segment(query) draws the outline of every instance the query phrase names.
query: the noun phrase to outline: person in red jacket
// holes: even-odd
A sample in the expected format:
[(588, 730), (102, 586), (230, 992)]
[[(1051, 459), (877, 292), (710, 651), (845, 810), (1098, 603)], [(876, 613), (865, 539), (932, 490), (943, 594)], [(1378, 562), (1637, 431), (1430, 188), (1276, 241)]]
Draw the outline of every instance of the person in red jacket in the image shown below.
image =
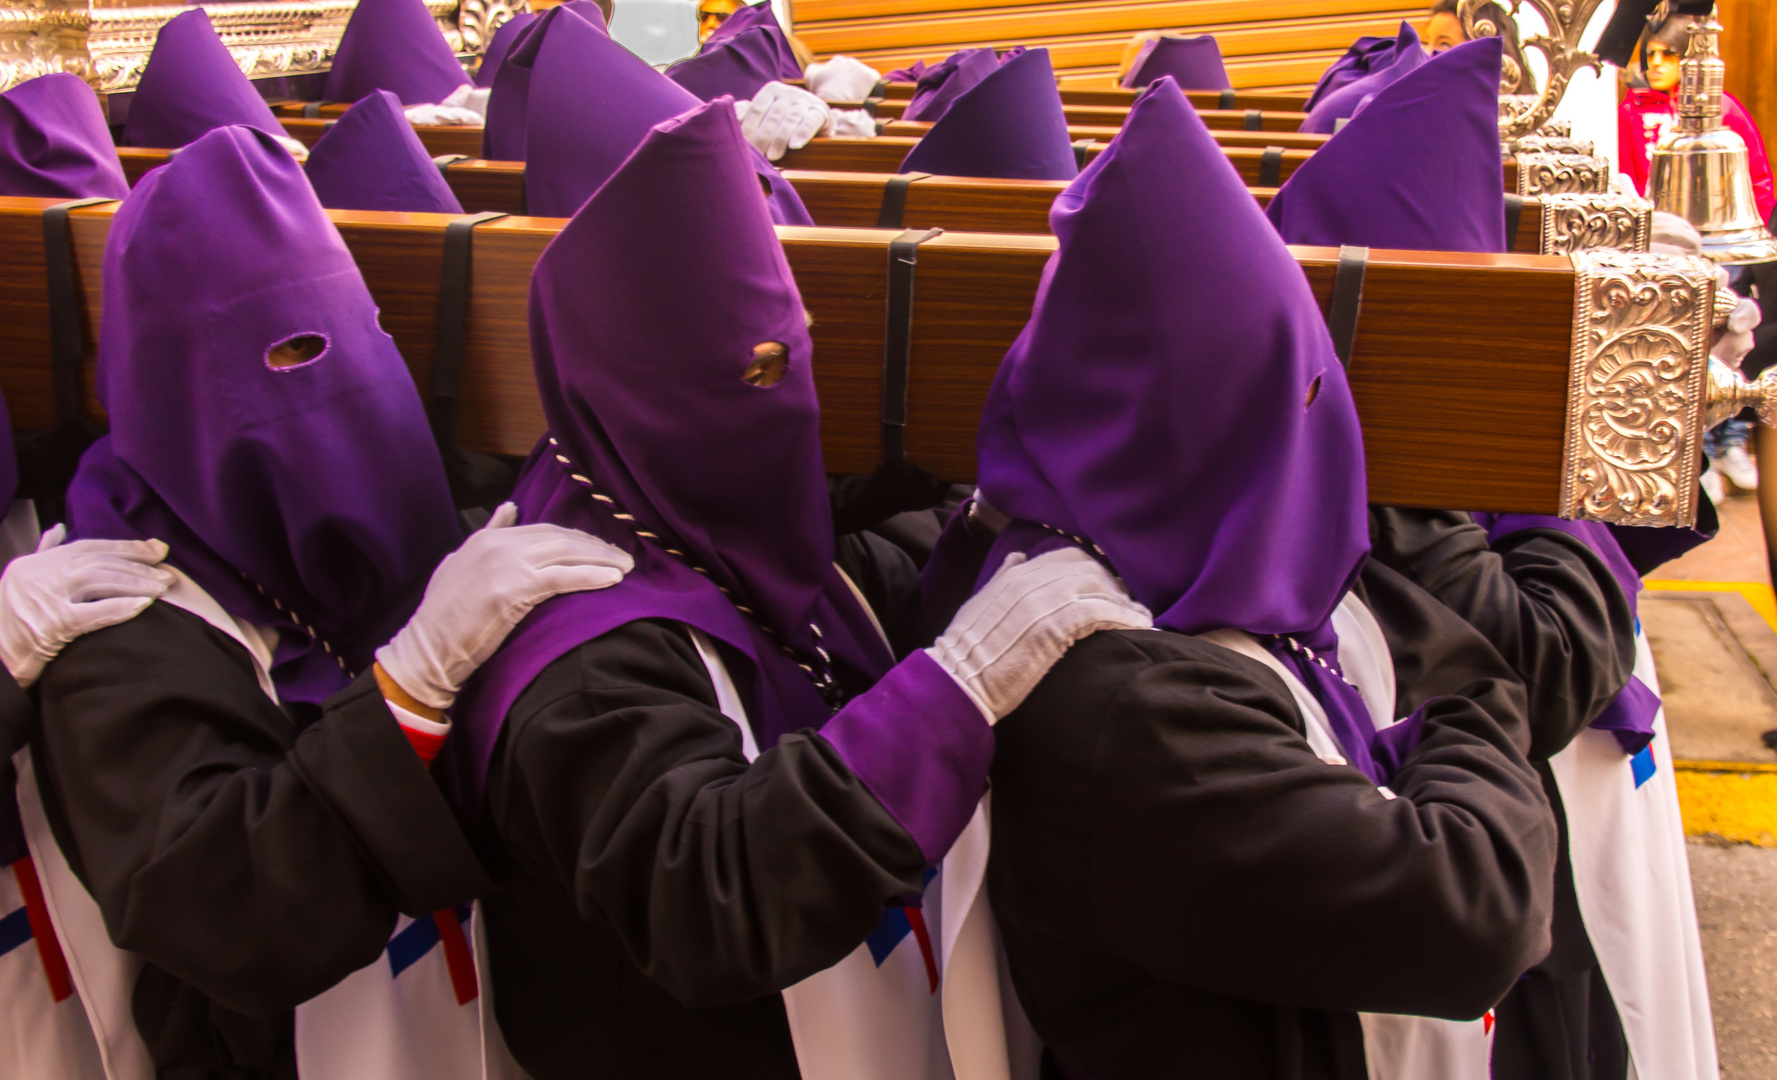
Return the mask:
[[(1652, 23), (1642, 37), (1639, 53), (1646, 85), (1632, 87), (1619, 110), (1619, 156), (1622, 169), (1631, 177), (1640, 193), (1646, 196), (1651, 151), (1674, 121), (1674, 107), (1671, 95), (1679, 81), (1679, 64), (1688, 46), (1688, 29), (1697, 17), (1679, 14)], [(1769, 221), (1777, 201), (1764, 139), (1752, 117), (1737, 99), (1723, 91), (1724, 123), (1742, 136), (1747, 145), (1755, 202), (1761, 219)]]

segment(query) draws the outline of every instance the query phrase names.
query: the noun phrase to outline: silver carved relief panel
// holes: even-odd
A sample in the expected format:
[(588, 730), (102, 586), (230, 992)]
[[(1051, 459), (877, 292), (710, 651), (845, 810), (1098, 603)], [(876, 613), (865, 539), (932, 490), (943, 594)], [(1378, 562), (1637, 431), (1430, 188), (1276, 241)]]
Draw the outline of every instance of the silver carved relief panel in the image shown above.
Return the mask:
[[(44, 74), (63, 71), (79, 75), (101, 92), (127, 91), (135, 87), (161, 25), (187, 8), (180, 5), (106, 5), (94, 0), (53, 0), (0, 5), (0, 91)], [(252, 77), (305, 74), (327, 70), (356, 0), (270, 0), (266, 2), (203, 4), (213, 24), (244, 73)], [(425, 0), (452, 49), (463, 55), (482, 52), (488, 35), (525, 0)]]
[(1588, 248), (1610, 248), (1630, 252), (1646, 252), (1650, 239), (1652, 204), (1638, 196), (1614, 192), (1596, 193), (1552, 193), (1539, 196), (1542, 207), (1541, 253), (1559, 256)]
[(1553, 193), (1600, 193), (1609, 190), (1612, 168), (1608, 160), (1586, 155), (1544, 152), (1526, 152), (1517, 154), (1518, 194), (1527, 197)]
[(1710, 328), (1713, 313), (1714, 269), (1705, 260), (1600, 249), (1570, 254), (1575, 273), (1575, 299), (1562, 500), (1562, 517), (1634, 525), (1690, 525), (1695, 521)]

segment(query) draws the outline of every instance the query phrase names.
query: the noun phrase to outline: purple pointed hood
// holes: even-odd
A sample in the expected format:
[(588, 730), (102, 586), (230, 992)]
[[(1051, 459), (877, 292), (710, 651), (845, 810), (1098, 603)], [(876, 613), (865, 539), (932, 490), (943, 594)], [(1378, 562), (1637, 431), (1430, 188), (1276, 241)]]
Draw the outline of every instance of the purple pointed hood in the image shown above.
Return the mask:
[(69, 73), (54, 73), (29, 80), (0, 95), (0, 196), (45, 198), (125, 197), (130, 192), (107, 123), (94, 91), (81, 79)]
[(502, 61), (508, 54), (525, 29), (535, 22), (539, 16), (531, 11), (517, 12), (495, 30), (485, 49), (475, 77), (476, 84), (481, 87), (491, 88)]
[(928, 66), (923, 59), (918, 59), (909, 67), (893, 69), (883, 75), (883, 81), (890, 83), (916, 83), (928, 71)]
[(1362, 440), (1350, 390), (1305, 277), (1175, 83), (1165, 78), (1139, 97), (1118, 136), (1057, 200), (1050, 217), (1060, 248), (1045, 272), (1032, 319), (1001, 365), (984, 413), (979, 447), (981, 492), (990, 504), (1012, 516), (1079, 536), (1099, 546), (1158, 625), (1186, 634), (1231, 627), (1262, 634), (1302, 632), (1324, 623), (1350, 584), (1368, 549)]
[(699, 54), (708, 53), (749, 29), (763, 29), (771, 39), (777, 58), (777, 80), (800, 79), (804, 73), (786, 34), (768, 0), (758, 3), (740, 7), (718, 26), (700, 48)]
[(1378, 92), (1352, 119), (1286, 181), (1266, 209), (1286, 243), (1327, 246), (1353, 245), (1393, 249), (1498, 253), (1505, 251), (1503, 181), (1497, 122), (1497, 96), (1502, 50), (1498, 37), (1488, 37), (1462, 44), (1430, 60)]
[(1327, 68), (1319, 78), (1307, 102), (1307, 108), (1311, 109), (1328, 94), (1370, 73), (1378, 63), (1384, 62), (1394, 54), (1397, 44), (1397, 37), (1362, 36), (1357, 39), (1344, 55)]
[(977, 85), (1000, 67), (1000, 62), (993, 48), (960, 50), (921, 74), (903, 115), (904, 120), (918, 122), (934, 122), (941, 118), (956, 99)]
[(1332, 134), (1339, 120), (1353, 116), (1363, 101), (1422, 65), (1429, 60), (1414, 29), (1403, 21), (1391, 52), (1377, 55), (1369, 72), (1322, 96), (1311, 108), (1300, 129), (1304, 133)]
[[(378, 327), (376, 307), (352, 258), (293, 158), (263, 132), (232, 126), (208, 134), (140, 182), (114, 219), (105, 254), (97, 390), (109, 414), (111, 433), (88, 449), (67, 495), (72, 537), (159, 538), (171, 545), (171, 559), (238, 618), (285, 629), (272, 674), (284, 698), (317, 703), (369, 667), (373, 652), (406, 620), (432, 568), (461, 538), (446, 480), (414, 383), (391, 338)], [(316, 338), (323, 351), (295, 366), (272, 367), (274, 347)]]
[(524, 134), (528, 111), (531, 70), (541, 38), (533, 38), (533, 33), (541, 34), (551, 19), (576, 16), (602, 34), (608, 34), (601, 11), (591, 0), (568, 0), (536, 16), (510, 39), (510, 47), (491, 77), (491, 90), (483, 133), (482, 158), (492, 160), (524, 161)]
[[(549, 105), (526, 118), (523, 149), (527, 210), (533, 215), (569, 217), (616, 171), (656, 125), (702, 105), (696, 97), (613, 40), (569, 13), (552, 18), (548, 15), (519, 45), (509, 66), (525, 65), (528, 95)], [(785, 224), (812, 224), (794, 188), (750, 145), (746, 155), (771, 191), (768, 203), (774, 221)]]
[(471, 81), (423, 0), (358, 0), (341, 38), (325, 83), (324, 98), (331, 101), (357, 101), (376, 90), (392, 91), (404, 105), (437, 103)]
[(322, 206), (327, 209), (462, 214), (462, 207), (405, 116), (401, 103), (391, 91), (376, 90), (355, 104), (313, 145), (304, 169)]
[(162, 25), (131, 101), (121, 140), (123, 145), (172, 149), (182, 147), (215, 128), (228, 125), (245, 125), (273, 135), (283, 135), (282, 127), (219, 38), (203, 8), (191, 8)]
[[(551, 436), (526, 465), (515, 494), (522, 521), (548, 520), (599, 534), (633, 553), (636, 569), (612, 589), (555, 598), (540, 606), (471, 682), (457, 711), (464, 794), (474, 804), (504, 714), (529, 682), (557, 656), (620, 625), (642, 618), (670, 618), (695, 626), (728, 645), (746, 662), (733, 668), (762, 748), (788, 732), (824, 723), (830, 707), (800, 665), (823, 668), (817, 645), (839, 666), (874, 680), (893, 662), (833, 564), (833, 540), (804, 307), (762, 202), (732, 108), (720, 100), (658, 125), (540, 256), (531, 282), (530, 315), (533, 361)], [(757, 346), (771, 341), (786, 347), (788, 371), (773, 387), (752, 386), (743, 379)]]
[(704, 102), (726, 95), (737, 100), (748, 100), (765, 84), (786, 78), (801, 78), (800, 72), (790, 76), (783, 75), (775, 41), (767, 30), (755, 27), (718, 42), (711, 41), (696, 55), (672, 65), (665, 74)]
[(1230, 86), (1216, 39), (1211, 34), (1192, 37), (1164, 35), (1144, 43), (1122, 85), (1126, 88), (1144, 88), (1163, 75), (1171, 75), (1181, 88), (1187, 90), (1223, 90)]
[(1047, 48), (1034, 48), (1007, 60), (974, 87), (957, 99), (903, 160), (899, 172), (927, 172), (935, 175), (1034, 180), (1067, 180), (1079, 172)]

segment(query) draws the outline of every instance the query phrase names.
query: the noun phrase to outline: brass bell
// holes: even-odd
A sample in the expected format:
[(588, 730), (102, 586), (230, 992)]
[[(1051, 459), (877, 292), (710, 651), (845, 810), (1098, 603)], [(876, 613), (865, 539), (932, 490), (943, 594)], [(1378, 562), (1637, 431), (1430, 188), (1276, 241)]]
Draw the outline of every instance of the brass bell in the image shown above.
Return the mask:
[(1741, 136), (1723, 124), (1724, 64), (1719, 55), (1717, 36), (1723, 27), (1711, 16), (1705, 16), (1690, 26), (1688, 50), (1680, 66), (1680, 81), (1675, 103), (1676, 122), (1652, 150), (1648, 190), (1655, 207), (1687, 219), (1700, 233), (1705, 256), (1722, 265), (1763, 262), (1777, 259), (1777, 242), (1759, 218), (1751, 184), (1747, 148)]

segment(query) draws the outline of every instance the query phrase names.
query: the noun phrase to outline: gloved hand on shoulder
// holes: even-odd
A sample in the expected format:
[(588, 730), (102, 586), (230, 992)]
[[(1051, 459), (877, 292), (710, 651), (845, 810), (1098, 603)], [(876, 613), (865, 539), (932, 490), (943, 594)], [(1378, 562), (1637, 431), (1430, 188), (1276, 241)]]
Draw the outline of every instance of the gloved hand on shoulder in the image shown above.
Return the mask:
[(992, 724), (1014, 711), (1074, 643), (1102, 629), (1152, 629), (1152, 613), (1132, 599), (1111, 572), (1083, 550), (1072, 546), (1028, 559), (1022, 554), (1011, 554), (985, 586), (963, 605), (939, 639), (926, 652), (966, 691)]
[(412, 619), (376, 655), (378, 667), (414, 700), (433, 709), (447, 710), (470, 675), (496, 651), (517, 624), (537, 605), (558, 594), (604, 589), (617, 584), (635, 566), (632, 557), (610, 543), (577, 530), (549, 524), (515, 526), (517, 508), (509, 502), (500, 507), (486, 525), (440, 562)]

